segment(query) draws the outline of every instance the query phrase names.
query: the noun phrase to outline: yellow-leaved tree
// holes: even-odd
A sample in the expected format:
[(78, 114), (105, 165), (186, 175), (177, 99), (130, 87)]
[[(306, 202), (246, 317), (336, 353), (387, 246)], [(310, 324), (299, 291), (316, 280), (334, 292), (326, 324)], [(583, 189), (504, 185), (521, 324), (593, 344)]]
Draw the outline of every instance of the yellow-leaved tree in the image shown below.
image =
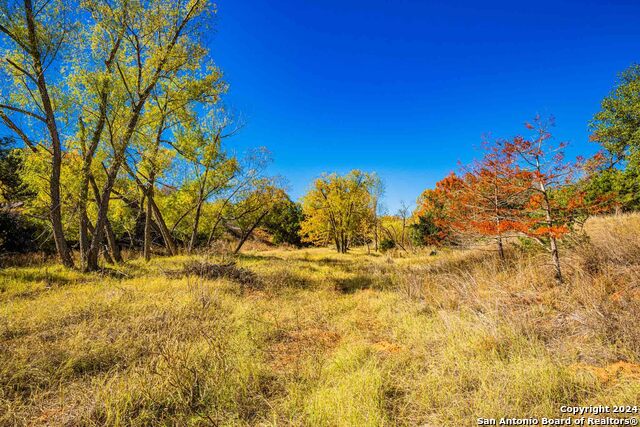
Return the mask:
[(371, 223), (376, 220), (372, 208), (373, 199), (372, 188), (375, 182), (375, 176), (358, 170), (354, 170), (343, 176), (335, 174), (324, 175), (316, 180), (313, 187), (304, 197), (302, 201), (304, 220), (301, 224), (301, 234), (305, 240), (315, 244), (325, 245), (332, 242), (339, 253), (346, 253), (351, 245), (359, 241), (365, 242), (367, 233), (371, 228)]

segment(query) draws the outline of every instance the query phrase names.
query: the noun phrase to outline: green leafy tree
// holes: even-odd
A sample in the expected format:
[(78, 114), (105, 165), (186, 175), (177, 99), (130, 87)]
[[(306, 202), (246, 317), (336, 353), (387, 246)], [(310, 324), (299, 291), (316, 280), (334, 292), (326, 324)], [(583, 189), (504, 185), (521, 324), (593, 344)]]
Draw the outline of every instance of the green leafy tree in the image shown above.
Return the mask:
[(413, 244), (417, 246), (424, 246), (428, 244), (440, 244), (443, 240), (443, 236), (445, 232), (437, 223), (437, 222), (434, 218), (434, 213), (427, 211), (421, 214), (414, 223), (409, 226), (409, 236)]
[(602, 100), (600, 112), (596, 113), (590, 125), (592, 132), (591, 139), (603, 146), (603, 152), (599, 154), (599, 173), (593, 174), (587, 190), (591, 199), (599, 199), (606, 197), (614, 196), (617, 206), (625, 210), (634, 210), (640, 208), (640, 133), (640, 65), (635, 64), (620, 74), (617, 84), (609, 95)]
[(12, 138), (2, 137), (0, 141), (0, 252), (25, 252), (37, 250), (37, 237), (42, 234), (42, 228), (38, 226), (38, 223), (28, 219), (23, 213), (23, 204), (34, 196), (22, 178), (21, 173), (24, 163), (23, 151), (15, 147), (15, 142)]
[(0, 204), (16, 203), (21, 202), (33, 196), (32, 192), (22, 178), (21, 173), (24, 161), (23, 151), (16, 148), (14, 139), (7, 137), (0, 137)]
[(276, 203), (271, 211), (265, 218), (263, 223), (265, 229), (273, 235), (274, 243), (279, 244), (285, 243), (298, 247), (302, 247), (302, 239), (300, 235), (301, 227), (301, 223), (304, 219), (303, 210), (301, 205), (294, 202), (287, 196), (282, 198), (278, 203)]

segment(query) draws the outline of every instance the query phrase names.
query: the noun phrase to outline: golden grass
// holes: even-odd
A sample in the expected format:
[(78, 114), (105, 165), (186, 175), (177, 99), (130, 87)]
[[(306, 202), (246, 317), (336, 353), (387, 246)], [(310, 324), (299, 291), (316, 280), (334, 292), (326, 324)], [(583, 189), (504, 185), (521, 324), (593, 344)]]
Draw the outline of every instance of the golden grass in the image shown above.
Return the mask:
[(636, 325), (640, 314), (640, 295), (636, 291), (640, 269), (640, 216), (591, 219), (586, 226), (590, 239), (561, 248), (568, 282), (556, 286), (544, 254), (512, 248), (504, 265), (490, 252), (445, 250), (436, 254), (367, 255), (363, 250), (342, 256), (325, 249), (251, 251), (237, 259), (238, 264), (255, 272), (264, 284), (260, 289), (244, 288), (230, 280), (206, 280), (194, 276), (178, 278), (165, 274), (190, 260), (186, 257), (154, 259), (149, 265), (137, 259), (106, 274), (81, 274), (50, 264), (8, 268), (0, 271), (0, 425), (279, 425), (354, 426), (403, 425), (455, 426), (474, 425), (477, 417), (559, 416), (560, 405), (637, 404), (640, 393), (640, 334)]

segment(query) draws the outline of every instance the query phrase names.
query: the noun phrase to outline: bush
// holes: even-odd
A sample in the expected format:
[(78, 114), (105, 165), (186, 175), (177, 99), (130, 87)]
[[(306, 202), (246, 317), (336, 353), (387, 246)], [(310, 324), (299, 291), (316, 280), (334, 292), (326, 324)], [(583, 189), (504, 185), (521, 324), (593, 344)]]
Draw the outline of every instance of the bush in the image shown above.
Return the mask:
[(39, 249), (37, 242), (38, 235), (42, 234), (42, 229), (29, 221), (17, 213), (12, 212), (0, 209), (0, 252), (9, 253), (21, 253), (34, 252)]
[(395, 248), (396, 244), (394, 240), (390, 239), (383, 239), (380, 244), (380, 248), (382, 252), (386, 252), (387, 251)]

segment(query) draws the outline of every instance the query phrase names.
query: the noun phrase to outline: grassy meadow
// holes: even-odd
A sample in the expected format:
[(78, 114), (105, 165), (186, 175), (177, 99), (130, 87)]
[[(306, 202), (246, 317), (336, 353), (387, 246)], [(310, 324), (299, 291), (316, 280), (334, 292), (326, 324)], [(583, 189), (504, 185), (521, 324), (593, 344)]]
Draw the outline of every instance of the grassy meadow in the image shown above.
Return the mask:
[[(546, 255), (529, 246), (510, 245), (504, 266), (490, 250), (442, 250), (437, 252), (369, 254), (362, 248), (342, 256), (327, 248), (254, 250), (234, 258), (238, 266), (254, 273), (242, 281), (175, 274), (190, 259), (185, 256), (153, 259), (149, 264), (138, 258), (100, 273), (81, 273), (47, 262), (0, 270), (0, 425), (100, 425), (143, 426), (151, 425), (454, 426), (475, 425), (477, 417), (560, 416), (560, 405), (638, 404), (640, 393), (640, 288), (640, 215), (590, 219), (586, 226), (588, 238), (561, 247), (568, 283), (556, 285)], [(228, 257), (199, 255), (198, 259), (218, 263), (232, 260)]]

